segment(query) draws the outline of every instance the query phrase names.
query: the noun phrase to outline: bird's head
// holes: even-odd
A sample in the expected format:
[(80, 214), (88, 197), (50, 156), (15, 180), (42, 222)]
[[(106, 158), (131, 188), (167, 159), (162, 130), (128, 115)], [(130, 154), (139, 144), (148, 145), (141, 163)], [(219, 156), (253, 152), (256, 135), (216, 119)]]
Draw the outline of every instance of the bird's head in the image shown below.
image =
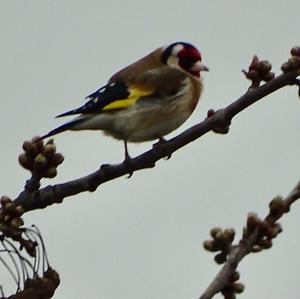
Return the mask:
[(182, 42), (177, 42), (167, 46), (163, 49), (162, 58), (162, 62), (167, 65), (181, 70), (199, 79), (201, 71), (206, 71), (210, 70), (201, 62), (202, 57), (200, 51), (192, 45), (188, 43)]

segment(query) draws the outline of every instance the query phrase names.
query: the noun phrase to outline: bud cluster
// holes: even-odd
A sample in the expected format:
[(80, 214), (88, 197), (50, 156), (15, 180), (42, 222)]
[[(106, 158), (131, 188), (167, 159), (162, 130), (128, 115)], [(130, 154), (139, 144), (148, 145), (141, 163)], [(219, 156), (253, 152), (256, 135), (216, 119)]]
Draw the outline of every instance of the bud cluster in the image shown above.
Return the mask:
[(36, 255), (36, 249), (37, 243), (33, 240), (23, 238), (23, 232), (27, 230), (21, 226), (25, 225), (21, 215), (25, 212), (24, 208), (20, 205), (15, 205), (10, 198), (6, 196), (2, 196), (0, 199), (1, 206), (0, 207), (0, 232), (2, 232), (2, 237), (8, 237), (16, 241), (20, 244), (20, 249), (25, 248), (26, 251), (30, 256), (35, 257)]
[(229, 279), (229, 283), (226, 286), (221, 292), (223, 295), (225, 299), (234, 299), (236, 298), (236, 294), (240, 294), (240, 293), (244, 292), (245, 287), (244, 284), (243, 284), (239, 282), (238, 281), (240, 277), (239, 272), (235, 271), (231, 276)]
[(23, 146), (24, 153), (20, 154), (19, 158), (19, 162), (21, 166), (30, 171), (34, 173), (40, 177), (52, 178), (57, 175), (57, 167), (63, 162), (64, 158), (61, 154), (56, 152), (56, 147), (53, 142), (53, 139), (49, 140), (45, 145), (43, 141), (40, 137), (36, 137), (29, 141), (24, 141)]
[(0, 207), (0, 229), (3, 233), (8, 232), (12, 232), (18, 231), (19, 228), (24, 225), (24, 223), (21, 217), (24, 212), (24, 210), (22, 206), (18, 205), (18, 206), (14, 203), (12, 201), (9, 197), (3, 195), (0, 199), (1, 206)]
[(297, 47), (293, 47), (291, 50), (291, 56), (288, 60), (288, 61), (284, 63), (281, 67), (281, 68), (284, 73), (299, 69), (300, 69), (300, 48), (298, 45)]
[(272, 65), (266, 60), (260, 61), (256, 54), (253, 58), (251, 63), (248, 69), (248, 71), (243, 70), (244, 75), (245, 74), (246, 78), (252, 81), (251, 88), (255, 88), (259, 87), (261, 82), (263, 81), (267, 82), (273, 79), (275, 75), (272, 71), (271, 73)]
[(212, 239), (204, 241), (203, 245), (205, 249), (211, 252), (219, 252), (219, 253), (215, 255), (214, 260), (215, 258), (216, 263), (221, 264), (225, 263), (230, 249), (235, 236), (235, 232), (234, 229), (230, 228), (223, 230), (220, 228), (216, 227), (211, 230), (210, 234), (212, 238)]
[(252, 247), (252, 252), (259, 252), (265, 249), (271, 248), (273, 244), (272, 239), (276, 238), (282, 231), (281, 224), (275, 221), (282, 216), (282, 214), (286, 212), (284, 202), (282, 198), (277, 197), (271, 201), (270, 206), (270, 211), (268, 216), (263, 220), (258, 217), (256, 213), (249, 213), (247, 219), (247, 224), (243, 232), (243, 239), (248, 239), (253, 232), (257, 230), (258, 235)]

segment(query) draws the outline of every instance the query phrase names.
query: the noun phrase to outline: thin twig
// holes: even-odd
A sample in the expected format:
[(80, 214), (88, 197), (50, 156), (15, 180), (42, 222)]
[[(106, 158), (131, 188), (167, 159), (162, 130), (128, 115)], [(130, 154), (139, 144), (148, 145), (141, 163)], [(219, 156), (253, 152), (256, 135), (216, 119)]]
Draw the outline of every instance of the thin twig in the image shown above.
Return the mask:
[[(233, 247), (225, 263), (206, 290), (204, 292), (198, 299), (210, 299), (226, 287), (229, 281), (229, 279), (236, 270), (238, 265), (242, 259), (250, 253), (253, 246), (256, 242), (259, 235), (258, 229), (255, 229), (252, 234), (245, 239), (244, 237), (239, 243), (239, 244)], [(287, 208), (289, 209), (294, 202), (300, 198), (300, 180), (289, 194), (288, 194), (284, 200)], [(273, 218), (274, 223), (278, 219), (283, 215)]]

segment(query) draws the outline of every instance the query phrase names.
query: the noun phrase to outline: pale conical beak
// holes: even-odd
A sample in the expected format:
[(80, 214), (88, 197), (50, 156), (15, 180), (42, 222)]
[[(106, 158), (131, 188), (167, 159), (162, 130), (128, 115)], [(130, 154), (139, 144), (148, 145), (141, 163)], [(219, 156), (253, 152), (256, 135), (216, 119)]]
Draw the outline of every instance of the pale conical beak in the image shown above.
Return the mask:
[(205, 65), (201, 63), (200, 70), (201, 71), (209, 71), (209, 68)]
[(209, 71), (208, 67), (204, 65), (201, 61), (197, 61), (193, 66), (191, 69), (192, 71), (197, 72), (205, 71)]

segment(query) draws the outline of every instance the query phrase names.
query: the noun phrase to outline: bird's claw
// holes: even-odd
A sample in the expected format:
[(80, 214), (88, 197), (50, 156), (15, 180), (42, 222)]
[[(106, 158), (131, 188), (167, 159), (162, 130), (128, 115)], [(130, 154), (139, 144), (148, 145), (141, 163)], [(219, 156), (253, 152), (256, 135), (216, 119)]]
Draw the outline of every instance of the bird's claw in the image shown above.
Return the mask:
[(171, 157), (172, 155), (173, 154), (169, 152), (166, 146), (167, 140), (163, 139), (165, 138), (160, 138), (158, 142), (154, 144), (153, 145), (153, 149), (159, 153), (163, 155), (165, 160), (169, 160)]
[(128, 155), (129, 154), (125, 155), (125, 158), (123, 162), (124, 167), (128, 170), (128, 175), (127, 177), (128, 179), (131, 178), (134, 172), (134, 170), (132, 168), (131, 160), (132, 160), (130, 156)]

